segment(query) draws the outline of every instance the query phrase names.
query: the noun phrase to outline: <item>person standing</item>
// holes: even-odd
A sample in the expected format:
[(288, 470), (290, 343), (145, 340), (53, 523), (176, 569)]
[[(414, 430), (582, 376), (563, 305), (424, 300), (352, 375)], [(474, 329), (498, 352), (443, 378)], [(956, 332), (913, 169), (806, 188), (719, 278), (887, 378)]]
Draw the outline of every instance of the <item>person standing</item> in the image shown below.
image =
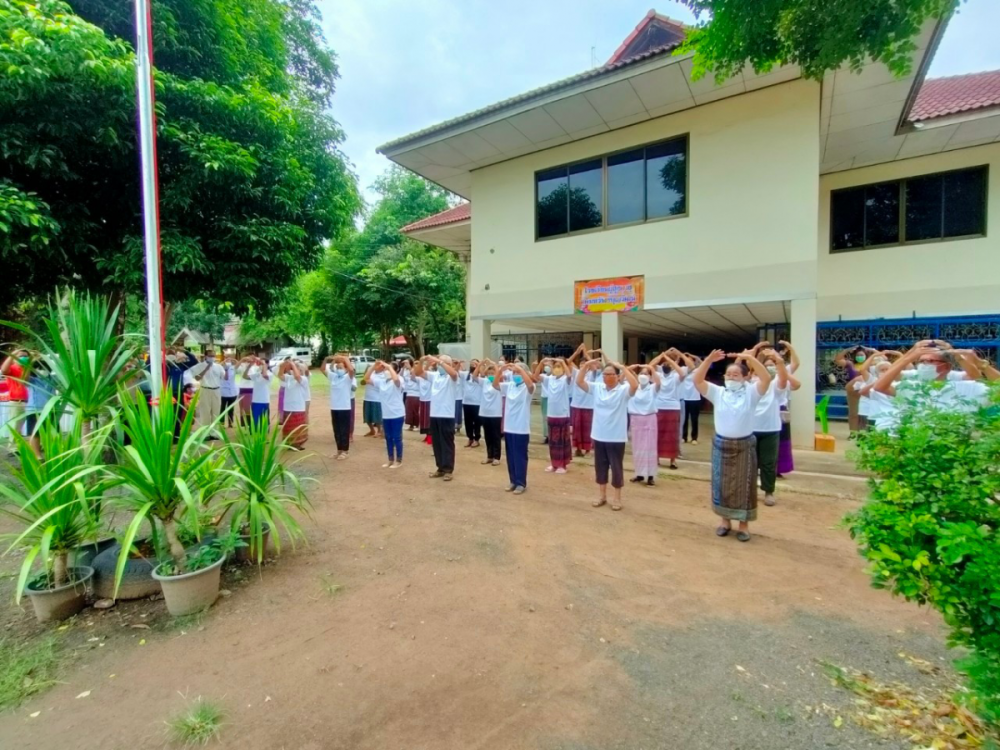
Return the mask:
[[(382, 427), (382, 421), (380, 387), (381, 381), (386, 375), (380, 371), (374, 374), (377, 375), (374, 387), (370, 388), (366, 386), (363, 398), (363, 420), (370, 430), (362, 437), (378, 437)], [(364, 383), (370, 383), (367, 369), (364, 374)]]
[[(764, 503), (768, 506), (776, 505), (775, 492), (778, 453), (781, 427), (780, 408), (782, 397), (787, 395), (791, 381), (783, 358), (772, 349), (764, 347), (759, 352), (756, 357), (764, 363), (765, 368), (771, 377), (771, 382), (767, 390), (760, 399), (755, 410), (753, 422), (753, 430), (756, 443), (756, 454), (761, 486), (765, 494)], [(754, 386), (758, 379), (755, 375), (750, 382)]]
[(253, 385), (247, 373), (255, 360), (253, 356), (243, 357), (235, 371), (238, 376), (239, 400), (240, 424), (246, 426), (252, 422), (253, 397)]
[[(681, 396), (683, 403), (683, 414), (684, 412), (682, 435), (683, 443), (689, 443), (689, 437), (691, 445), (698, 445), (699, 429), (699, 422), (702, 404), (700, 394), (694, 384), (692, 377), (688, 376), (681, 382)], [(690, 375), (699, 366), (701, 359), (686, 353), (682, 355)]]
[(226, 357), (223, 364), (223, 376), (220, 388), (221, 405), (222, 413), (226, 415), (225, 421), (231, 429), (236, 418), (237, 404), (240, 393), (240, 389), (237, 380), (237, 367), (232, 357)]
[(454, 418), (458, 376), (458, 372), (454, 369), (451, 357), (443, 355), (439, 357), (429, 356), (424, 358), (424, 364), (418, 366), (418, 375), (423, 374), (428, 380), (431, 386), (430, 415), (430, 431), (436, 466), (436, 470), (428, 475), (432, 478), (442, 478), (446, 481), (452, 481), (455, 462), (455, 439)]
[(499, 465), (502, 455), (501, 442), (504, 401), (501, 390), (494, 388), (493, 384), (498, 379), (498, 371), (496, 366), (490, 359), (485, 359), (480, 362), (475, 374), (475, 380), (479, 383), (481, 391), (479, 418), (486, 444), (486, 458), (481, 463), (495, 466)]
[(607, 504), (607, 488), (609, 471), (614, 492), (611, 509), (618, 512), (622, 509), (621, 490), (624, 485), (623, 459), (628, 436), (628, 401), (637, 392), (639, 384), (634, 374), (615, 361), (609, 362), (603, 369), (601, 379), (589, 382), (587, 376), (588, 371), (595, 372), (601, 368), (601, 360), (594, 359), (582, 365), (577, 375), (577, 382), (581, 390), (593, 396), (593, 421), (591, 434), (595, 456), (595, 476), (600, 492), (599, 498), (592, 503), (595, 508)]
[(464, 411), (463, 409), (464, 387), (461, 381), (462, 373), (465, 368), (465, 363), (459, 360), (454, 363), (454, 367), (459, 373), (459, 381), (456, 390), (455, 416), (454, 417), (455, 431), (456, 435), (460, 433), (462, 428)]
[(28, 350), (20, 349), (15, 351), (0, 363), (0, 376), (4, 377), (8, 385), (8, 414), (7, 424), (11, 430), (18, 429), (21, 420), (26, 411), (28, 398), (27, 376), (28, 368), (31, 360)]
[[(540, 408), (541, 412), (543, 445), (549, 445), (548, 405), (548, 396), (546, 387), (544, 381), (541, 381), (541, 386)], [(539, 379), (539, 368), (542, 368), (542, 374), (549, 375), (552, 373), (552, 366), (548, 358), (534, 363), (533, 374), (536, 383), (540, 382)], [(550, 466), (547, 470), (552, 470)]]
[(635, 365), (629, 369), (638, 370), (637, 381), (639, 386), (635, 393), (628, 401), (632, 444), (632, 456), (635, 476), (629, 481), (638, 484), (644, 482), (649, 486), (654, 486), (658, 470), (658, 446), (657, 397), (660, 387), (660, 376), (656, 367)]
[(681, 385), (688, 371), (675, 360), (680, 353), (674, 348), (662, 353), (651, 362), (651, 366), (661, 366), (661, 374), (660, 389), (657, 394), (658, 454), (658, 458), (669, 460), (668, 469), (677, 470), (676, 460), (679, 455), (680, 429), (680, 391)]
[[(794, 458), (791, 435), (790, 418), (790, 391), (785, 391), (780, 398), (780, 416), (782, 424), (779, 439), (779, 451), (776, 478), (783, 479), (785, 475), (794, 472)], [(789, 357), (787, 369), (790, 376), (795, 374), (800, 364), (800, 360), (792, 344), (786, 341), (778, 341), (779, 352), (787, 352)]]
[[(576, 411), (576, 422), (572, 423), (572, 410), (571, 415), (572, 443), (575, 450), (574, 455), (578, 457), (588, 456), (593, 447), (591, 435), (594, 415), (594, 396), (592, 392), (579, 386), (578, 373), (583, 372), (584, 378), (590, 382), (595, 382), (599, 376), (595, 370), (586, 368), (582, 364), (572, 377), (573, 387), (571, 395), (573, 407)], [(598, 349), (590, 354), (599, 354)], [(577, 354), (585, 354), (580, 349)]]
[(354, 381), (354, 370), (349, 358), (341, 355), (336, 355), (325, 358), (321, 369), (328, 379), (330, 387), (330, 398), (331, 420), (337, 452), (336, 460), (344, 460), (348, 458), (350, 447), (350, 429), (353, 400), (352, 395), (352, 385)]
[(534, 376), (536, 381), (541, 383), (542, 397), (547, 404), (547, 413), (544, 419), (548, 427), (548, 442), (550, 457), (550, 465), (544, 471), (565, 474), (572, 459), (572, 455), (569, 394), (572, 386), (569, 365), (566, 359), (546, 359), (536, 365)]
[(465, 430), (468, 441), (465, 447), (470, 448), (480, 447), (481, 431), (479, 416), (482, 397), (482, 388), (475, 375), (479, 367), (479, 360), (471, 360), (468, 369), (460, 372), (463, 394), (463, 408), (465, 420)]
[[(724, 361), (727, 355), (721, 350), (714, 350), (701, 364), (693, 376), (699, 392), (713, 404), (716, 435), (713, 442), (712, 465), (712, 500), (714, 513), (722, 518), (722, 523), (716, 529), (717, 536), (724, 537), (730, 533), (733, 519), (739, 522), (738, 541), (745, 542), (750, 541), (749, 522), (757, 518), (757, 481), (756, 442), (753, 432), (754, 415), (757, 405), (770, 386), (771, 376), (750, 350), (730, 356), (737, 360), (726, 368), (724, 388), (706, 381), (709, 368), (715, 363)], [(745, 368), (752, 370), (759, 377), (755, 385), (748, 382), (748, 372)]]
[(382, 431), (385, 438), (389, 462), (383, 464), (383, 468), (395, 469), (402, 465), (403, 451), (402, 429), (405, 412), (403, 383), (398, 373), (398, 363), (394, 362), (389, 364), (381, 360), (375, 363), (373, 375), (371, 368), (365, 375), (366, 387), (378, 388), (381, 398), (382, 416)]
[(524, 493), (527, 485), (528, 447), (530, 439), (530, 410), (534, 384), (531, 374), (520, 364), (505, 366), (504, 370), (512, 373), (511, 380), (501, 379), (493, 381), (493, 388), (502, 392), (504, 399), (504, 438), (509, 478), (509, 485), (506, 491), (519, 495)]
[(413, 375), (412, 370), (413, 363), (411, 359), (403, 361), (401, 377), (404, 385), (405, 407), (406, 411), (405, 420), (408, 431), (413, 431), (420, 428), (420, 384)]
[(292, 450), (301, 451), (308, 438), (308, 425), (305, 414), (306, 394), (305, 375), (297, 362), (290, 358), (284, 361), (279, 369), (279, 379), (285, 384), (285, 418), (282, 424), (282, 433), (288, 445)]
[(199, 423), (203, 426), (212, 425), (208, 439), (215, 440), (219, 438), (213, 426), (221, 414), (221, 386), (225, 372), (222, 366), (217, 364), (214, 349), (206, 349), (204, 361), (198, 366), (192, 368), (193, 377), (199, 384), (199, 389), (197, 405), (197, 415)]
[(266, 360), (258, 357), (252, 359), (246, 370), (244, 377), (250, 380), (253, 388), (251, 410), (252, 421), (257, 425), (263, 420), (269, 420), (272, 374)]
[(419, 387), (418, 398), (419, 396), (419, 423), (420, 433), (424, 438), (425, 444), (432, 445), (430, 426), (431, 386), (431, 381), (427, 373), (423, 370), (422, 361), (414, 367), (414, 375)]

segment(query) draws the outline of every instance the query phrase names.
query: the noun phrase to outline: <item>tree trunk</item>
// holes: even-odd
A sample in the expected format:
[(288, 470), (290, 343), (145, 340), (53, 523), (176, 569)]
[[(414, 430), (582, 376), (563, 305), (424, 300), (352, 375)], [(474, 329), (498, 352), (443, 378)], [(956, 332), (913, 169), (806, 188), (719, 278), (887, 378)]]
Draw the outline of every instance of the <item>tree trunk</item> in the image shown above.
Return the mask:
[(187, 571), (186, 560), (186, 552), (178, 537), (176, 521), (172, 518), (163, 520), (164, 531), (167, 541), (170, 554), (179, 573), (183, 573)]
[(60, 552), (55, 555), (53, 563), (53, 582), (55, 587), (66, 584), (68, 576), (68, 552)]

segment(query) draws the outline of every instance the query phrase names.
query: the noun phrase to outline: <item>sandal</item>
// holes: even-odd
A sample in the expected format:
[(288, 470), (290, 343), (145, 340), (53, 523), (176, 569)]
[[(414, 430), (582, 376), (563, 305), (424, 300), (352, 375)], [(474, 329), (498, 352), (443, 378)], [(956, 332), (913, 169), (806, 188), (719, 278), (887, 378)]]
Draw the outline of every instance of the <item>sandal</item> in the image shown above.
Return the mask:
[(597, 500), (593, 501), (592, 506), (596, 508), (598, 508), (606, 504), (607, 504), (607, 500), (604, 498), (602, 498)]
[(440, 478), (444, 476), (444, 472), (440, 471), (433, 471), (435, 472), (430, 472), (428, 475), (429, 478)]
[(444, 482), (449, 482), (453, 480), (453, 475), (450, 473), (445, 473), (442, 478)]
[(492, 461), (492, 465), (494, 466), (498, 466), (500, 465), (500, 461), (499, 459), (495, 459)]
[(480, 462), (482, 465), (486, 465), (494, 463), (492, 459), (488, 458)]
[(715, 532), (718, 537), (723, 537), (727, 536), (730, 532), (732, 528), (721, 526), (716, 528)]
[(751, 535), (746, 531), (739, 531), (736, 536), (737, 540), (741, 542), (747, 542), (751, 540)]
[(645, 481), (645, 477), (641, 476), (636, 476), (628, 480), (632, 483), (641, 483)]
[(611, 510), (614, 511), (621, 511), (623, 507), (624, 506), (612, 504), (611, 506)]

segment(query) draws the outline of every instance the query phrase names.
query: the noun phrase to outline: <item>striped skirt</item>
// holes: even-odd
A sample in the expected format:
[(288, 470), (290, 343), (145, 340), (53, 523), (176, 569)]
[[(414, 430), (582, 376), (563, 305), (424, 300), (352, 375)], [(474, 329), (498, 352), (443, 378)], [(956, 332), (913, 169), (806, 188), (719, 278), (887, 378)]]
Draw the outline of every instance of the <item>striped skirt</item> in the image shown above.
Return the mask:
[(418, 396), (407, 395), (405, 399), (405, 424), (409, 427), (420, 427), (420, 401)]
[(794, 465), (790, 424), (783, 421), (780, 434), (777, 473), (781, 475), (792, 473), (794, 470)]
[(724, 518), (739, 521), (755, 521), (757, 516), (757, 480), (756, 438), (752, 435), (745, 438), (731, 439), (716, 435), (714, 439), (712, 458), (712, 500), (714, 513)]
[(279, 424), (283, 424), (284, 420), (284, 404), (285, 388), (283, 385), (279, 387), (278, 394), (278, 414)]
[(576, 412), (576, 420), (572, 427), (572, 444), (575, 449), (583, 451), (591, 451), (593, 447), (591, 435), (593, 420), (593, 409), (581, 408), (571, 408), (571, 420), (573, 419), (572, 412)]
[(673, 460), (678, 457), (680, 437), (679, 432), (681, 410), (659, 410), (656, 415), (658, 432), (657, 445), (658, 457)]
[(546, 423), (548, 428), (550, 460), (551, 465), (556, 469), (567, 468), (572, 458), (570, 417), (548, 417)]
[(632, 455), (635, 475), (641, 477), (656, 477), (658, 470), (658, 418), (656, 414), (644, 415), (631, 414)]
[(240, 422), (243, 424), (250, 424), (252, 417), (252, 400), (253, 392), (252, 388), (241, 388), (239, 394), (239, 400)]
[(297, 448), (301, 448), (306, 442), (308, 438), (308, 425), (305, 412), (286, 412), (284, 421), (282, 427), (282, 434), (288, 444)]
[(428, 401), (419, 401), (419, 425), (421, 434), (430, 435), (430, 409), (431, 403)]

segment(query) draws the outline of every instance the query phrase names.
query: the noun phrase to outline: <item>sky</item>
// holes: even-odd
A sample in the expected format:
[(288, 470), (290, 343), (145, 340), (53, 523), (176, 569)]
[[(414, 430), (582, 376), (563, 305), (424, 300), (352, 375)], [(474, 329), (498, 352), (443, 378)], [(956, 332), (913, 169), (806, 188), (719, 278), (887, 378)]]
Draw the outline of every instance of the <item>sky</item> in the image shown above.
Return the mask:
[[(375, 200), (369, 186), (391, 163), (374, 150), (383, 143), (509, 97), (603, 64), (650, 9), (652, 0), (411, 0), (318, 0), (327, 39), (338, 55), (341, 77), (331, 111), (346, 132), (345, 150), (369, 202)], [(967, 0), (959, 14), (951, 21), (930, 70), (933, 77), (1000, 68), (1000, 46), (994, 41), (1000, 25), (1000, 0)], [(688, 24), (695, 21), (689, 10), (674, 1), (656, 3), (656, 11)]]

